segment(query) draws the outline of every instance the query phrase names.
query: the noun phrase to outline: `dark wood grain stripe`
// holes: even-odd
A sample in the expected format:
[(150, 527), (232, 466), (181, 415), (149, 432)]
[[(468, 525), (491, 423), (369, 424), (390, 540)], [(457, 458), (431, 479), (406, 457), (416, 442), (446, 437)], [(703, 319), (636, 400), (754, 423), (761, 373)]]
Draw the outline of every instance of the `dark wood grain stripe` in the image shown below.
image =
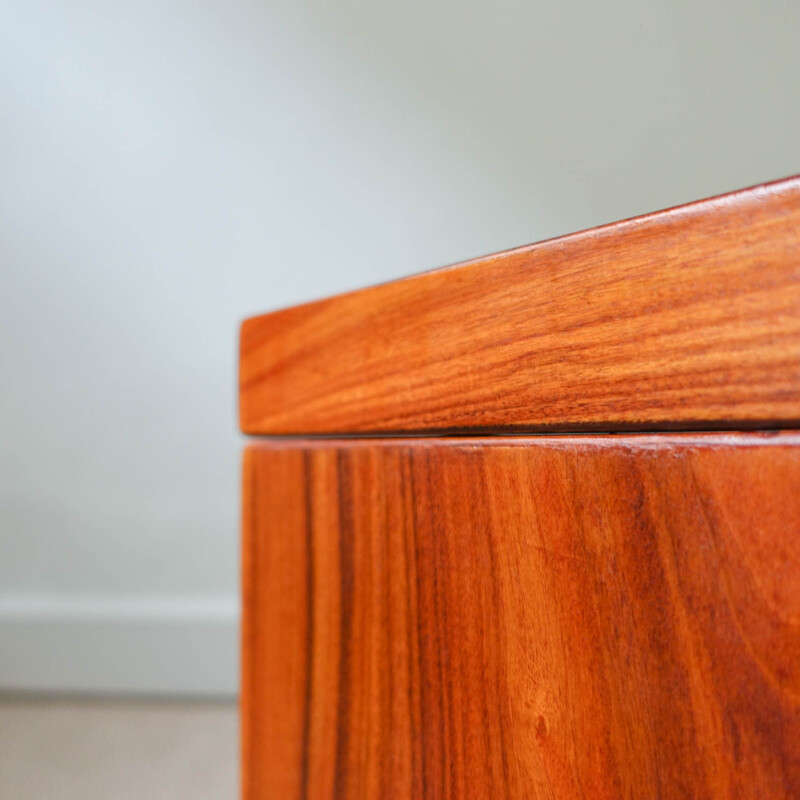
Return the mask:
[(314, 547), (313, 480), (311, 452), (303, 451), (304, 493), (305, 501), (306, 573), (306, 661), (302, 743), (300, 770), (300, 800), (307, 800), (308, 796), (310, 761), (309, 755), (310, 749), (311, 723), (313, 703), (314, 661), (315, 660), (314, 645), (315, 612)]
[(334, 798), (346, 798), (351, 724), (350, 719), (351, 658), (353, 619), (353, 597), (355, 589), (354, 550), (354, 502), (349, 461), (347, 451), (343, 449), (337, 452), (337, 481), (339, 524), (340, 600), (340, 639), (338, 693), (336, 720), (336, 740)]

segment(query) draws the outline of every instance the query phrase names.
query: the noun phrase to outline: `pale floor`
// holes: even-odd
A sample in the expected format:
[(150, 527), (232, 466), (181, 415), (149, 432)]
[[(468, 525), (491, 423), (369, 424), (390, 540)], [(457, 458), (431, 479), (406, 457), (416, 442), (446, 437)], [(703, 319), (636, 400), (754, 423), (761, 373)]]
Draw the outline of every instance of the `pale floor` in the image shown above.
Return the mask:
[(54, 699), (0, 697), (0, 800), (170, 800), (235, 800), (238, 796), (238, 712), (234, 703)]

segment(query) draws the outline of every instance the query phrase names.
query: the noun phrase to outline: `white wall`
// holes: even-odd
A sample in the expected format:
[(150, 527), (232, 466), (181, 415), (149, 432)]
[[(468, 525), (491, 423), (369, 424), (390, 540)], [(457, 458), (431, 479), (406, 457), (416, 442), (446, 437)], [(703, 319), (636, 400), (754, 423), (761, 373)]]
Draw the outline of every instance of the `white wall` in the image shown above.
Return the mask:
[[(156, 0), (67, 3), (16, 0), (0, 6), (0, 686), (174, 691), (185, 674), (187, 691), (232, 691), (235, 683), (239, 439), (235, 431), (235, 340), (238, 321), (246, 315), (800, 171), (800, 5), (795, 2), (620, 3), (412, 2), (403, 3)], [(119, 654), (129, 648), (133, 666), (122, 668)]]

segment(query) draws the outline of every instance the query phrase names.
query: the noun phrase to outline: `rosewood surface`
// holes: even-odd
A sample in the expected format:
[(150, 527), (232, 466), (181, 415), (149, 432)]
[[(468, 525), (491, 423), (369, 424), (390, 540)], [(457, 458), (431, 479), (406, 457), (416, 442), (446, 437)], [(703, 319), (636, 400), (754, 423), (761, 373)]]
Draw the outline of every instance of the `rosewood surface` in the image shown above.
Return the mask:
[(243, 431), (252, 434), (552, 430), (640, 430), (796, 427), (800, 420), (800, 178), (793, 178), (500, 254), (369, 289), (246, 320), (241, 331), (240, 414)]
[(360, 441), (264, 441), (246, 449), (244, 482), (243, 777), (245, 800), (328, 798), (663, 798), (798, 798), (800, 785), (800, 434), (635, 435)]

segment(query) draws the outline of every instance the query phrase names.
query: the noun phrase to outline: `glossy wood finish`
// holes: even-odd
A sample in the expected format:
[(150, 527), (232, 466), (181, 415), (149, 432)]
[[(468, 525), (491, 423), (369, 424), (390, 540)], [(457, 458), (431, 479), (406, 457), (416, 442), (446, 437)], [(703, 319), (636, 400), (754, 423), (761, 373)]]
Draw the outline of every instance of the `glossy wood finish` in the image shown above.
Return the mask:
[(249, 446), (245, 456), (243, 711), (244, 800), (299, 800), (309, 798), (551, 798), (798, 798), (800, 790), (800, 434), (769, 434), (646, 435), (360, 441), (267, 441)]
[(795, 426), (800, 419), (800, 179), (796, 178), (569, 236), (365, 290), (247, 320), (241, 331), (240, 414), (243, 431), (254, 434), (440, 431), (587, 430), (645, 430)]

